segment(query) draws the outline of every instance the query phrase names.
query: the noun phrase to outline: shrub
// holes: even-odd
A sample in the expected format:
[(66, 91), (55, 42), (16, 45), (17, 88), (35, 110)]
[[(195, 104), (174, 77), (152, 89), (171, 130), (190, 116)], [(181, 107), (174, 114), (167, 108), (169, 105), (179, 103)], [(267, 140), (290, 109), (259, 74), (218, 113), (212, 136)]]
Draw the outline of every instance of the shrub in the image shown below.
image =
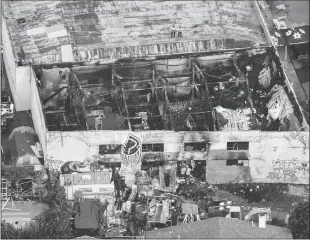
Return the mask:
[(308, 239), (310, 238), (309, 229), (309, 202), (307, 201), (308, 202), (303, 202), (298, 204), (296, 208), (294, 209), (290, 215), (289, 222), (289, 227), (291, 228), (294, 239)]

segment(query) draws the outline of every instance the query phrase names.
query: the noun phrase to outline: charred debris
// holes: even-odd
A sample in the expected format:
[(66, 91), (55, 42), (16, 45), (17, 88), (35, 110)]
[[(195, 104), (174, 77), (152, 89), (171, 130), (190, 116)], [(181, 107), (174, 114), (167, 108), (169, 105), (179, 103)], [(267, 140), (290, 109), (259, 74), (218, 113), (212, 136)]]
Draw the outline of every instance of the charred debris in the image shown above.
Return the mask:
[(205, 56), (176, 58), (172, 59), (118, 61), (113, 64), (103, 65), (96, 64), (80, 66), (74, 65), (51, 67), (35, 65), (35, 70), (38, 81), (38, 87), (47, 127), (49, 131), (109, 130), (130, 130), (134, 131), (153, 130), (198, 131), (227, 131), (250, 130), (275, 131), (292, 131), (301, 129), (302, 116), (293, 96), (289, 91), (285, 83), (280, 63), (272, 48), (249, 50), (237, 53), (229, 52)]

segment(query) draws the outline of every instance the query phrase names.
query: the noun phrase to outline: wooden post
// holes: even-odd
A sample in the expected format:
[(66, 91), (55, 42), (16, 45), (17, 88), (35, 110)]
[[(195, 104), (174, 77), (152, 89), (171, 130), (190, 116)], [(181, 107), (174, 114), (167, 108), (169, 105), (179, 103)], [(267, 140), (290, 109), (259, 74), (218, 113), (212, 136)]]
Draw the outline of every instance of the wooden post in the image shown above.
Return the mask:
[(166, 89), (166, 86), (163, 86), (164, 90), (165, 98), (166, 101), (166, 105), (168, 109), (170, 121), (171, 122), (170, 124), (173, 131), (174, 129), (174, 125), (173, 118), (172, 118), (169, 106), (169, 101)]
[(132, 130), (131, 123), (130, 122), (128, 109), (127, 104), (125, 97), (125, 95), (122, 87), (121, 89), (124, 102), (124, 105), (127, 117), (125, 118), (127, 118), (129, 130)]
[(250, 85), (249, 87), (249, 82), (248, 78), (249, 74), (247, 72), (246, 77), (246, 83), (247, 89), (248, 95), (247, 93), (248, 100), (252, 109), (254, 108), (252, 99), (251, 94)]
[(111, 73), (112, 85), (114, 89), (114, 85), (115, 83), (114, 80), (115, 82), (114, 76), (115, 78), (114, 70), (115, 72), (114, 67), (114, 65), (112, 65), (111, 69)]
[(155, 64), (153, 64), (152, 67), (152, 96), (153, 98), (156, 93), (155, 92), (154, 86), (155, 88), (155, 79), (156, 75), (155, 68)]
[(194, 100), (195, 91), (194, 87), (195, 89), (195, 68), (193, 63), (192, 61), (192, 66), (191, 70), (192, 70), (191, 87), (191, 96), (192, 94), (191, 99), (192, 100)]
[(195, 63), (194, 65), (196, 69), (199, 73), (205, 83), (206, 97), (207, 104), (209, 107), (210, 112), (211, 110), (212, 120), (212, 125), (215, 131), (216, 129), (215, 124), (216, 122), (214, 113), (212, 104), (210, 94), (208, 87), (208, 83), (203, 74), (199, 68)]

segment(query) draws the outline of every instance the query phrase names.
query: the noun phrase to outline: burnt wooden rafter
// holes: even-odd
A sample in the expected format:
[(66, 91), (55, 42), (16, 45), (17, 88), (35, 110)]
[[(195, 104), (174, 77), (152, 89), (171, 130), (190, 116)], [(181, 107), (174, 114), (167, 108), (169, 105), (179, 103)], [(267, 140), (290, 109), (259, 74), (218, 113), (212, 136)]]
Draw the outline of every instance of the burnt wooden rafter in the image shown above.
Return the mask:
[(129, 113), (126, 100), (125, 95), (123, 88), (121, 88), (122, 96), (124, 101), (124, 105), (126, 113), (126, 116), (128, 123), (129, 130), (133, 130), (132, 129), (129, 117)]
[(205, 83), (206, 96), (205, 100), (209, 108), (209, 112), (210, 110), (212, 114), (212, 124), (215, 130), (215, 128), (216, 118), (214, 113), (212, 104), (211, 99), (210, 93), (208, 87), (208, 83), (200, 69), (197, 65), (198, 64), (194, 64), (196, 70), (200, 75), (200, 76), (203, 80)]
[(245, 76), (239, 68), (237, 62), (237, 60), (240, 55), (241, 54), (235, 54), (232, 59), (233, 59), (233, 64), (238, 73), (239, 76), (241, 80), (245, 81), (246, 85), (247, 99), (252, 109), (253, 108), (254, 108), (251, 96), (251, 93), (249, 85), (248, 77), (248, 73), (245, 74)]
[(169, 114), (169, 116), (171, 124), (170, 124), (173, 131), (174, 129), (174, 125), (172, 116), (170, 111), (169, 104), (168, 94), (167, 93), (166, 87), (164, 84), (163, 90), (164, 88), (164, 92), (166, 104), (165, 105), (167, 106)]
[(193, 62), (191, 68), (192, 69), (191, 80), (191, 100), (194, 100), (195, 82), (195, 68)]

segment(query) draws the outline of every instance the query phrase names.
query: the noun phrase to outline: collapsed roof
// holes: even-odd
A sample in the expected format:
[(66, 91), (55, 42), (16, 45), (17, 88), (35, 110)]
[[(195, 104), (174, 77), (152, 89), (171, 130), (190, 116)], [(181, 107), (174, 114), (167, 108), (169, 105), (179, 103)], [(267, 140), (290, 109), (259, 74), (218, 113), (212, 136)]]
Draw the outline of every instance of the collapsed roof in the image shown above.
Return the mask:
[(48, 131), (105, 130), (131, 130), (135, 131), (152, 130), (199, 131), (234, 131), (245, 130), (292, 131), (301, 129), (302, 116), (296, 104), (291, 103), (296, 100), (287, 89), (283, 79), (280, 64), (272, 49), (249, 50), (238, 53), (233, 52), (209, 56), (143, 61), (119, 61), (111, 65), (74, 66), (69, 68), (57, 68), (47, 69), (42, 66), (37, 66), (35, 70), (40, 83), (38, 87), (45, 115)]

